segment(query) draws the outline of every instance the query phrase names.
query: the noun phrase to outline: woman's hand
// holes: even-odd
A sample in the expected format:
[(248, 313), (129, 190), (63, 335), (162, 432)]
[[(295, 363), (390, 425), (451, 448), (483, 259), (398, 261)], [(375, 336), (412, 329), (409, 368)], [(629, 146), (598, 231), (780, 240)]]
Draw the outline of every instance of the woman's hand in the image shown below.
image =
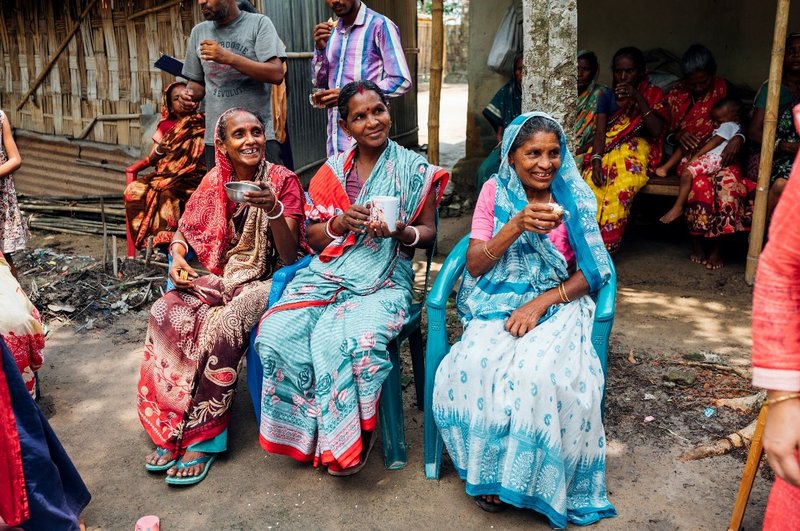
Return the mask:
[(406, 226), (403, 222), (398, 220), (396, 223), (396, 230), (391, 232), (386, 222), (380, 221), (369, 220), (366, 225), (366, 232), (375, 238), (385, 238), (392, 237), (400, 240), (399, 236), (404, 232)]
[(505, 323), (506, 330), (514, 337), (522, 337), (528, 332), (534, 329), (540, 319), (546, 312), (547, 306), (543, 304), (536, 298), (513, 311)]
[(273, 213), (277, 204), (277, 200), (274, 194), (268, 185), (264, 181), (256, 183), (261, 189), (260, 191), (246, 192), (244, 194), (245, 201), (247, 205), (260, 209), (268, 213), (268, 215)]
[(768, 462), (775, 473), (785, 481), (796, 487), (800, 487), (800, 459), (797, 452), (800, 447), (800, 399), (792, 399), (769, 406), (764, 433), (764, 448)]
[(744, 142), (743, 138), (740, 136), (735, 136), (730, 139), (720, 155), (721, 159), (721, 166), (725, 167), (733, 163), (741, 148)]
[(784, 141), (778, 142), (776, 151), (782, 154), (789, 155), (793, 156), (797, 154), (800, 144), (796, 142)]
[(182, 255), (173, 252), (171, 266), (169, 272), (169, 276), (174, 286), (178, 289), (186, 290), (193, 288), (193, 280), (199, 276), (193, 268), (188, 263)]
[(602, 165), (602, 160), (595, 159), (591, 161), (592, 167), (592, 172), (591, 177), (593, 182), (597, 187), (601, 187), (605, 186), (606, 182), (606, 178), (603, 172)]
[(547, 203), (529, 203), (525, 208), (516, 215), (519, 223), (522, 230), (542, 234), (547, 234), (559, 226), (562, 222), (562, 214), (554, 212), (553, 206)]
[(687, 131), (680, 131), (675, 134), (675, 138), (685, 153), (689, 153), (696, 150), (700, 145), (700, 139), (692, 133)]
[(359, 205), (351, 205), (343, 214), (335, 217), (331, 224), (331, 229), (337, 234), (343, 234), (347, 232), (362, 233), (366, 232), (366, 228), (370, 215), (370, 210), (363, 206)]

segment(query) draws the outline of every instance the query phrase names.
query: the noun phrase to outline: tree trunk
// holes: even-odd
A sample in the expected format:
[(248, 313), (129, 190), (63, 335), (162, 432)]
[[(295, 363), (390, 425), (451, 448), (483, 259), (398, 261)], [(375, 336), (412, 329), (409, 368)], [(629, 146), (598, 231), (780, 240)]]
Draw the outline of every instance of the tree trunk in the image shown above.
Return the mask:
[(573, 139), (571, 133), (575, 119), (575, 110), (577, 102), (576, 67), (577, 43), (577, 0), (523, 0), (523, 26), (524, 70), (522, 86), (523, 97), (522, 104), (522, 112), (539, 111), (548, 113), (560, 123), (564, 129), (571, 147)]

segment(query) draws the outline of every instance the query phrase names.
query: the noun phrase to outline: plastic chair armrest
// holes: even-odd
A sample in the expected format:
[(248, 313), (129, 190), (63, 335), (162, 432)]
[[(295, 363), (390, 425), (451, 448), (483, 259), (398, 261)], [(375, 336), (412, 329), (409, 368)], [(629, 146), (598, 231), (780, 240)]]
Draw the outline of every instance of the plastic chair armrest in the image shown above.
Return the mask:
[(292, 280), (299, 270), (309, 266), (312, 257), (308, 255), (299, 259), (294, 263), (281, 268), (273, 274), (272, 280), (272, 284), (269, 296), (268, 307), (273, 306), (280, 298), (289, 282)]

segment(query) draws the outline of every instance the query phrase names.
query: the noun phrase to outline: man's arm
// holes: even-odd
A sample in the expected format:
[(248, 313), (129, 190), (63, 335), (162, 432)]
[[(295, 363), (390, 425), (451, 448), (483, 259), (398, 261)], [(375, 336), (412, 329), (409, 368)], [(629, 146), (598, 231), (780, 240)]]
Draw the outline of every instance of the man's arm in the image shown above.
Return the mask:
[(327, 58), (326, 51), (327, 45), (332, 36), (333, 28), (329, 22), (324, 22), (317, 25), (314, 32), (315, 44), (314, 52), (311, 63), (312, 69), (312, 87), (319, 89), (325, 89), (329, 88), (329, 81), (330, 65)]
[(264, 62), (260, 62), (252, 60), (223, 48), (217, 42), (210, 40), (203, 40), (200, 44), (200, 58), (205, 61), (212, 61), (221, 64), (225, 64), (232, 67), (251, 78), (259, 82), (264, 83), (279, 84), (283, 81), (284, 75), (281, 59), (275, 56)]
[(403, 95), (411, 89), (412, 85), (411, 77), (402, 46), (398, 29), (390, 20), (384, 18), (384, 23), (377, 33), (376, 40), (383, 62), (385, 78), (376, 82), (388, 97), (395, 97)]

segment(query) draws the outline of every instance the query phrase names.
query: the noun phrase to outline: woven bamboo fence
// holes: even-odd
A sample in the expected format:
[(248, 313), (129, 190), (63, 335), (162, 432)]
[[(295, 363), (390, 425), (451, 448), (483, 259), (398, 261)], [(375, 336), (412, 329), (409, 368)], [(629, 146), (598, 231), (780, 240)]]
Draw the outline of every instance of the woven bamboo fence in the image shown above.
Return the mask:
[[(142, 139), (139, 116), (143, 105), (148, 104), (158, 113), (162, 91), (173, 78), (152, 66), (163, 52), (183, 60), (187, 39), (193, 26), (202, 19), (196, 1), (157, 0), (1, 0), (0, 6), (0, 105), (15, 127), (42, 134), (77, 137), (97, 118), (103, 116), (110, 119), (97, 121), (86, 136), (86, 140), (124, 146), (139, 146)], [(27, 100), (17, 109), (25, 96), (41, 76), (41, 82)]]

